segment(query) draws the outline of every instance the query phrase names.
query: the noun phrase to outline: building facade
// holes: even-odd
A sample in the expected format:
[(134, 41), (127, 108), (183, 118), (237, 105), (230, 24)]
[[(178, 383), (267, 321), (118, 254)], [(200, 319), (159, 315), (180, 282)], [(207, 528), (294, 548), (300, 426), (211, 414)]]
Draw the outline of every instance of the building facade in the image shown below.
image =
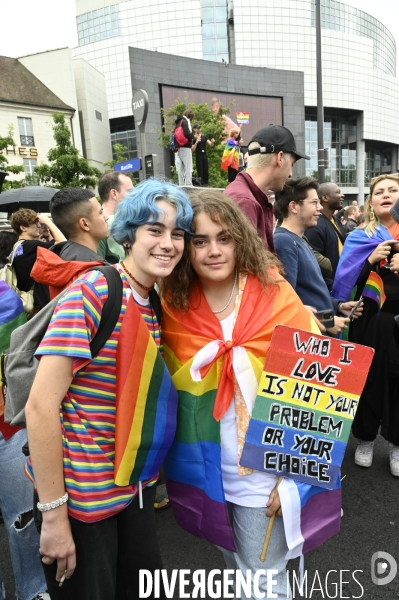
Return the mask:
[[(237, 66), (252, 67), (243, 81), (244, 93), (256, 87), (257, 68), (277, 69), (282, 82), (289, 84), (293, 72), (304, 73), (304, 123), (306, 152), (312, 157), (307, 167), (308, 175), (317, 172), (315, 0), (187, 0), (183, 3), (148, 0), (144, 6), (136, 0), (124, 0), (111, 5), (108, 0), (77, 0), (77, 24), (79, 45), (73, 53), (96, 67), (105, 76), (112, 135), (125, 132), (113, 130), (113, 120), (123, 129), (122, 119), (131, 118), (131, 92), (141, 87), (146, 89), (146, 74), (139, 80), (131, 69), (133, 48), (152, 51), (156, 65), (156, 53), (169, 54), (175, 81), (179, 81), (180, 73), (184, 73), (183, 57), (224, 64), (227, 70)], [(399, 122), (396, 117), (399, 107), (399, 82), (396, 78), (396, 46), (392, 34), (378, 20), (364, 12), (334, 0), (321, 0), (322, 22), (323, 86), (325, 113), (325, 147), (331, 148), (331, 167), (325, 175), (344, 189), (349, 199), (364, 199), (370, 179), (379, 173), (398, 172)], [(199, 88), (193, 79), (192, 88)], [(270, 96), (279, 95), (272, 90)]]
[(71, 49), (66, 48), (19, 58), (0, 57), (0, 136), (6, 137), (11, 126), (15, 145), (2, 150), (10, 165), (24, 165), (26, 172), (12, 178), (23, 178), (34, 173), (34, 168), (42, 162), (47, 162), (47, 153), (55, 145), (52, 126), (52, 113), (62, 112), (70, 129), (72, 142), (82, 156), (88, 159), (90, 165), (104, 170), (103, 162), (111, 160), (112, 156), (110, 140), (109, 121), (104, 76), (83, 59), (73, 59)]

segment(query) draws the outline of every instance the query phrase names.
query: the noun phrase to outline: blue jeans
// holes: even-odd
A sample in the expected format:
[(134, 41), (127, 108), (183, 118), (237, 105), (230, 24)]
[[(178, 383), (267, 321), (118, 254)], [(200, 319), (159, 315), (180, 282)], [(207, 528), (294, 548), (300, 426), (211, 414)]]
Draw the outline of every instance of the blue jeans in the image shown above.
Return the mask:
[[(39, 555), (39, 536), (34, 523), (32, 510), (33, 506), (33, 486), (24, 473), (24, 467), (26, 459), (22, 452), (22, 447), (26, 442), (26, 430), (20, 430), (7, 441), (0, 432), (0, 506), (8, 536), (11, 559), (15, 581), (15, 590), (17, 597), (21, 600), (32, 600), (38, 593), (46, 591), (46, 583)], [(24, 527), (20, 528), (19, 521), (21, 515), (32, 512), (30, 520)], [(4, 599), (5, 595), (0, 571), (0, 600)]]
[[(254, 586), (254, 579), (256, 571), (265, 570), (266, 574), (260, 574), (257, 587), (265, 599), (269, 597), (267, 593), (267, 570), (276, 570), (279, 572), (271, 574), (274, 583), (270, 590), (279, 598), (287, 600), (292, 598), (286, 574), (286, 561), (285, 556), (288, 551), (284, 530), (283, 519), (276, 516), (265, 562), (261, 562), (259, 558), (261, 553), (269, 520), (266, 516), (266, 508), (253, 508), (241, 506), (228, 502), (229, 515), (233, 530), (237, 553), (232, 552), (221, 548), (228, 569), (239, 570), (246, 576), (247, 570), (251, 570), (251, 598), (255, 600), (259, 599)], [(241, 591), (239, 596), (236, 591), (236, 599), (245, 598)]]

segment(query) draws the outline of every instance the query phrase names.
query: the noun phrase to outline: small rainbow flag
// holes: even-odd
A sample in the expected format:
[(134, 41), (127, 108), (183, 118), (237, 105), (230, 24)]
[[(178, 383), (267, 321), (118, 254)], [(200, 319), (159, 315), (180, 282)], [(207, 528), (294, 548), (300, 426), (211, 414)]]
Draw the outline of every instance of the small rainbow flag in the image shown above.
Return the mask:
[(123, 486), (140, 481), (146, 481), (156, 476), (173, 441), (176, 429), (177, 407), (177, 393), (163, 359), (132, 297), (127, 306), (119, 336), (117, 349), (115, 459), (114, 476), (116, 485)]
[(375, 301), (378, 306), (378, 310), (380, 310), (385, 301), (386, 297), (384, 290), (383, 282), (381, 278), (377, 273), (372, 271), (369, 276), (367, 280), (363, 290), (362, 295)]
[(21, 300), (14, 290), (11, 289), (6, 282), (0, 280), (0, 354), (8, 348), (10, 343), (10, 338), (12, 331), (26, 322), (26, 314)]

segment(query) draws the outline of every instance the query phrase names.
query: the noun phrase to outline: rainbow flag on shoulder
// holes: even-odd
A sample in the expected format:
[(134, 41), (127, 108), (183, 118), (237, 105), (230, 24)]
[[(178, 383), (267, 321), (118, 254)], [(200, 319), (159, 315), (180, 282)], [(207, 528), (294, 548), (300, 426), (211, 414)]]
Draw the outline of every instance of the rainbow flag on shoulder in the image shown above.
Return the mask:
[(123, 486), (140, 481), (146, 481), (155, 478), (174, 439), (176, 427), (177, 409), (177, 392), (158, 348), (134, 300), (130, 296), (118, 340), (116, 390), (115, 458), (114, 477), (116, 485)]
[(11, 289), (7, 283), (3, 281), (0, 281), (0, 354), (6, 350), (9, 346), (11, 333), (18, 327), (26, 322), (26, 316), (21, 299), (15, 291)]

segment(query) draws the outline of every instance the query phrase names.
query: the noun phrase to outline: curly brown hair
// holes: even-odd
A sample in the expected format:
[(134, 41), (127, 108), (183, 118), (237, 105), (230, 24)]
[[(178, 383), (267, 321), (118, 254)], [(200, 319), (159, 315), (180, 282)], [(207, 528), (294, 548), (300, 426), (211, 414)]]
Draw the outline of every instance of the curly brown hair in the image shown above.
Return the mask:
[[(275, 278), (270, 277), (269, 271), (271, 267), (275, 267), (281, 275), (285, 271), (277, 257), (266, 249), (256, 230), (246, 216), (233, 200), (219, 190), (204, 190), (191, 195), (190, 199), (194, 213), (191, 229), (195, 234), (195, 218), (201, 213), (206, 213), (215, 222), (227, 228), (235, 243), (235, 254), (237, 270), (241, 273), (252, 274), (257, 277), (266, 291), (268, 286), (278, 283)], [(180, 310), (187, 310), (189, 306), (189, 298), (193, 285), (198, 279), (190, 261), (190, 250), (191, 240), (185, 246), (182, 258), (171, 274), (159, 282), (161, 295), (167, 302)]]
[(37, 218), (37, 214), (33, 209), (22, 208), (17, 211), (13, 213), (10, 219), (11, 228), (16, 232), (18, 236), (22, 234), (21, 226), (27, 227), (33, 224)]

